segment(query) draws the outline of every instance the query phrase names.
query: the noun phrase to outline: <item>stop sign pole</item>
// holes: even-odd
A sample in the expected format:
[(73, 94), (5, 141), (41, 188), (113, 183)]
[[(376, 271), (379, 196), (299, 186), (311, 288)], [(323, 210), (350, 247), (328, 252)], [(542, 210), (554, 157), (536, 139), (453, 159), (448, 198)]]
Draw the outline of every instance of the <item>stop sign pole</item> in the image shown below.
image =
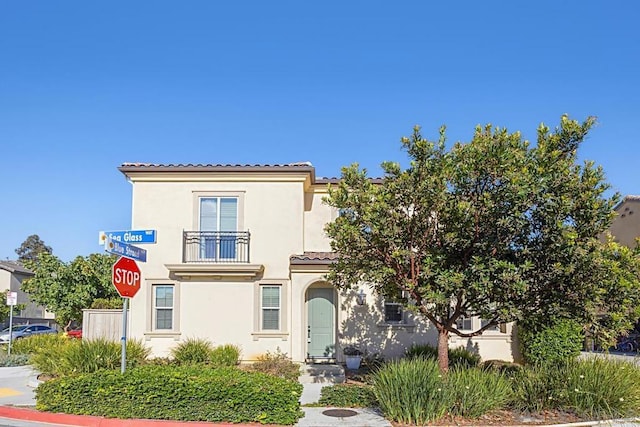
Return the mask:
[(123, 299), (123, 325), (122, 329), (123, 333), (121, 340), (121, 373), (124, 373), (126, 369), (126, 352), (127, 330), (127, 318), (128, 300), (133, 297), (137, 293), (141, 286), (141, 272), (135, 260), (124, 257), (120, 257), (113, 266), (112, 271), (112, 282), (117, 291)]

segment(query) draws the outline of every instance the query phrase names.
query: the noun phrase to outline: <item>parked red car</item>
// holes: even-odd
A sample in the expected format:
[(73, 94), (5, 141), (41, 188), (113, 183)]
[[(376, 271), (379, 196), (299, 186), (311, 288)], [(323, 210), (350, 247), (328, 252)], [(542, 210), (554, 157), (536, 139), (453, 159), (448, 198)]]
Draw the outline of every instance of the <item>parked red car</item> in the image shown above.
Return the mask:
[(67, 332), (67, 336), (70, 338), (81, 339), (82, 337), (82, 328), (75, 328), (77, 329), (70, 330)]

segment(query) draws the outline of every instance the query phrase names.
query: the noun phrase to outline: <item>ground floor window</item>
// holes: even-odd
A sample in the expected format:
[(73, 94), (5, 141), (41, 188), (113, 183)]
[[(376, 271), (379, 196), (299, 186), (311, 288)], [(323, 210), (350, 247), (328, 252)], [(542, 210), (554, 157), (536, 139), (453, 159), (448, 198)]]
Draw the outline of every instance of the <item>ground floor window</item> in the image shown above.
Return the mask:
[(385, 301), (384, 306), (384, 318), (386, 323), (401, 323), (403, 320), (403, 311), (402, 306), (400, 303), (389, 301)]
[(281, 286), (275, 285), (261, 285), (261, 304), (262, 330), (280, 330), (281, 296)]
[[(499, 325), (497, 324), (492, 326), (485, 330), (492, 331), (499, 331), (500, 329)], [(490, 320), (485, 319), (481, 319), (481, 327), (483, 327), (490, 323)]]
[(156, 330), (173, 330), (174, 299), (174, 285), (164, 285), (153, 285), (154, 318), (154, 325)]

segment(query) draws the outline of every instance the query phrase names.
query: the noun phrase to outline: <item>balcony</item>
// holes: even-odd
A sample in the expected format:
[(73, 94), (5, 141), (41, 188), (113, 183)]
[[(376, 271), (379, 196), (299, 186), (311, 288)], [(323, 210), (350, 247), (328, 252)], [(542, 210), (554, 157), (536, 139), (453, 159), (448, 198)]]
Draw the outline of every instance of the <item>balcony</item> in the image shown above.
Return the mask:
[(250, 263), (250, 233), (247, 231), (185, 231), (183, 235), (183, 263)]
[(172, 275), (180, 280), (252, 280), (261, 275), (264, 269), (263, 264), (250, 264), (250, 233), (246, 231), (220, 232), (211, 231), (184, 231), (183, 236), (182, 264), (164, 264)]

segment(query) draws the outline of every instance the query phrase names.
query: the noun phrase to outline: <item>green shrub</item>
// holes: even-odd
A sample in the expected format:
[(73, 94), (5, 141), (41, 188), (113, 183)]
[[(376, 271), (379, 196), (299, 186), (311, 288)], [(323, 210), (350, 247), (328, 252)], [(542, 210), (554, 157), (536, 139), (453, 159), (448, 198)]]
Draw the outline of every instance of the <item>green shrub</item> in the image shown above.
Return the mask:
[(297, 381), (300, 375), (300, 366), (296, 363), (292, 362), (286, 353), (282, 353), (279, 348), (274, 352), (267, 352), (266, 354), (259, 356), (257, 361), (249, 365), (247, 369), (254, 372), (260, 372), (294, 381)]
[(448, 373), (443, 390), (447, 396), (443, 399), (453, 404), (448, 410), (449, 414), (472, 418), (477, 418), (492, 410), (505, 407), (512, 400), (512, 389), (508, 378), (501, 373), (477, 368), (455, 368)]
[(241, 352), (238, 346), (229, 344), (225, 344), (214, 348), (210, 353), (210, 363), (214, 366), (236, 366), (239, 362)]
[[(480, 356), (471, 352), (463, 347), (453, 348), (448, 350), (449, 360), (449, 365), (452, 367), (474, 367), (479, 365), (480, 361)], [(426, 358), (437, 360), (438, 356), (438, 352), (437, 347), (427, 343), (425, 344), (414, 344), (406, 350), (405, 357), (412, 358), (420, 356)]]
[(427, 343), (423, 344), (417, 344), (413, 343), (405, 352), (405, 357), (410, 358), (421, 357), (436, 360), (438, 356), (437, 347)]
[(11, 355), (6, 354), (6, 352), (0, 352), (0, 367), (11, 367), (27, 365), (29, 361), (28, 355), (22, 354), (16, 354), (12, 353)]
[(640, 411), (640, 368), (628, 362), (598, 358), (594, 359), (575, 361), (553, 366), (548, 364), (528, 367), (518, 372), (513, 378), (515, 397), (513, 404), (518, 409), (530, 411), (540, 411), (546, 409), (556, 409), (571, 410), (582, 416), (592, 418), (610, 418), (630, 416), (636, 416)]
[(482, 369), (496, 371), (507, 375), (508, 376), (512, 376), (514, 373), (523, 368), (523, 366), (517, 363), (494, 359), (495, 360), (487, 360), (481, 364)]
[(43, 334), (41, 335), (36, 335), (16, 340), (12, 348), (12, 353), (26, 355), (29, 359), (29, 363), (42, 373), (54, 375), (54, 372), (58, 372), (60, 367), (63, 362), (62, 354), (64, 349), (71, 344), (71, 340), (61, 334)]
[[(74, 374), (95, 372), (102, 369), (119, 369), (121, 364), (121, 346), (120, 342), (109, 341), (105, 339), (87, 340), (67, 340), (65, 344), (41, 351), (36, 352), (31, 358), (31, 362), (40, 372), (54, 376), (61, 376)], [(127, 367), (131, 368), (140, 364), (144, 363), (149, 354), (149, 349), (144, 346), (141, 341), (129, 340), (127, 344)]]
[(534, 367), (528, 366), (510, 373), (510, 378), (512, 379), (513, 395), (511, 406), (519, 410), (529, 412), (539, 412), (548, 409), (555, 409), (560, 407), (560, 401), (558, 398), (564, 388), (562, 384), (557, 384), (557, 380), (563, 376), (559, 371), (559, 366), (546, 365)]
[(423, 425), (444, 415), (451, 405), (444, 399), (448, 396), (443, 392), (443, 380), (438, 368), (437, 362), (431, 358), (426, 358), (419, 355), (394, 362), (388, 363), (372, 374), (373, 380), (374, 394), (384, 415), (391, 420), (402, 423)]
[(477, 368), (456, 367), (445, 376), (440, 373), (437, 362), (433, 359), (416, 356), (385, 365), (373, 374), (374, 393), (385, 416), (397, 422), (422, 425), (439, 418), (446, 414), (475, 418), (495, 409), (503, 408), (511, 402), (512, 392), (510, 381), (506, 376), (499, 372)]
[(54, 347), (59, 347), (68, 344), (69, 339), (62, 334), (40, 334), (14, 340), (12, 346), (12, 353), (17, 354), (33, 355), (40, 352), (47, 351)]
[(527, 363), (534, 364), (539, 364), (548, 363), (552, 364), (565, 363), (576, 358), (580, 354), (584, 337), (582, 328), (577, 322), (565, 319), (559, 321), (554, 325), (542, 328), (538, 328), (533, 325), (529, 327), (523, 325), (519, 325), (518, 330), (519, 340), (521, 344), (521, 352)]
[(168, 357), (154, 357), (147, 360), (146, 364), (150, 365), (161, 366), (167, 366), (174, 365), (176, 364), (174, 360)]
[(568, 364), (563, 368), (565, 378), (558, 378), (557, 382), (565, 385), (566, 389), (564, 402), (566, 406), (574, 409), (578, 414), (588, 417), (604, 418), (630, 416), (637, 416), (640, 411), (640, 368), (628, 362), (611, 360), (595, 359), (576, 361)]
[(478, 366), (481, 360), (479, 355), (468, 350), (461, 346), (453, 349), (449, 349), (449, 356), (450, 366), (455, 367), (465, 367), (469, 368)]
[(185, 341), (181, 342), (170, 351), (171, 355), (178, 364), (184, 364), (207, 363), (210, 361), (213, 348), (211, 342), (205, 339), (197, 338), (187, 338)]
[(373, 407), (378, 405), (372, 387), (368, 385), (338, 384), (321, 388), (321, 397), (318, 403), (325, 406), (348, 407)]
[(379, 353), (370, 353), (365, 351), (362, 357), (362, 367), (363, 367), (370, 372), (372, 372), (378, 369), (384, 365), (385, 361), (384, 356)]
[(36, 390), (37, 410), (120, 418), (165, 419), (187, 421), (229, 422), (234, 423), (253, 422), (290, 425), (296, 423), (302, 414), (299, 403), (302, 387), (299, 383), (259, 373), (242, 371), (236, 368), (212, 368), (205, 366), (186, 365), (182, 366), (145, 366), (132, 369), (123, 375), (115, 371), (100, 371), (95, 373), (57, 378), (41, 384)]

